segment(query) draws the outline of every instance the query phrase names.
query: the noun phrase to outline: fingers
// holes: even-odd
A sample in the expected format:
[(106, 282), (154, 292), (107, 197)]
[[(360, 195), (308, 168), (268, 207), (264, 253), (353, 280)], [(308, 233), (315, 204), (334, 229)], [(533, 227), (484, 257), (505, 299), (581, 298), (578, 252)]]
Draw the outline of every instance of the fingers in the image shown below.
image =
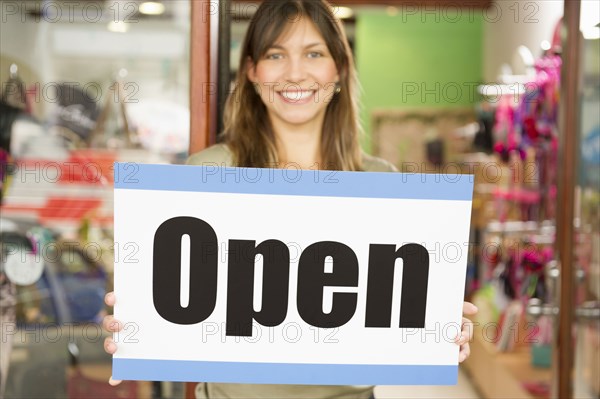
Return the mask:
[[(463, 362), (470, 354), (470, 345), (469, 343), (473, 337), (473, 323), (467, 318), (463, 317), (462, 321), (462, 325), (461, 332), (460, 336), (456, 338), (456, 344), (460, 345), (459, 358), (459, 363)], [(476, 312), (477, 308), (473, 305), (465, 301), (465, 306), (463, 307), (463, 311), (469, 305), (473, 306)], [(468, 314), (474, 314), (470, 313), (464, 312)]]
[(467, 339), (467, 341), (469, 341), (473, 338), (474, 332), (474, 327), (472, 321), (467, 318), (463, 317), (461, 332), (461, 335), (466, 335)]
[(463, 304), (463, 314), (470, 315), (474, 315), (478, 312), (478, 308), (473, 304), (465, 301)]
[(106, 331), (111, 332), (117, 332), (121, 331), (123, 327), (121, 323), (113, 318), (115, 317), (111, 315), (108, 315), (104, 317), (103, 322), (103, 327)]
[[(462, 322), (461, 335), (455, 339), (458, 345), (463, 345), (471, 340), (473, 336), (473, 323), (467, 318), (463, 317)], [(463, 314), (470, 315), (474, 315), (478, 312), (478, 308), (473, 304), (465, 301), (463, 304)]]
[(111, 355), (115, 353), (117, 349), (117, 346), (111, 337), (106, 337), (104, 341), (104, 350)]
[[(111, 332), (117, 332), (121, 331), (123, 327), (120, 322), (114, 319), (114, 316), (110, 315), (106, 315), (103, 320), (103, 327), (106, 331)], [(117, 346), (111, 337), (107, 337), (104, 341), (104, 350), (108, 353), (112, 355), (117, 351)], [(116, 301), (115, 297), (114, 292), (108, 292), (105, 296), (104, 300), (107, 306), (113, 307)], [(111, 386), (116, 386), (122, 383), (122, 380), (116, 380), (111, 376), (108, 382)]]
[(462, 345), (459, 353), (459, 363), (463, 362), (463, 361), (469, 357), (470, 353), (470, 347), (469, 343), (464, 343), (466, 344)]
[(466, 343), (470, 342), (473, 337), (474, 332), (473, 331), (473, 323), (468, 319), (463, 317), (462, 324), (461, 333), (455, 340), (456, 344), (463, 346)]
[(116, 386), (122, 383), (122, 380), (116, 380), (112, 378), (112, 375), (109, 380), (110, 381), (108, 381), (111, 386)]
[(455, 343), (460, 346), (461, 346), (469, 342), (470, 340), (467, 334), (465, 333), (461, 333), (461, 335), (457, 337), (456, 336)]
[(115, 305), (116, 300), (115, 297), (114, 292), (110, 291), (112, 292), (109, 292), (105, 295), (104, 300), (106, 305), (111, 307)]

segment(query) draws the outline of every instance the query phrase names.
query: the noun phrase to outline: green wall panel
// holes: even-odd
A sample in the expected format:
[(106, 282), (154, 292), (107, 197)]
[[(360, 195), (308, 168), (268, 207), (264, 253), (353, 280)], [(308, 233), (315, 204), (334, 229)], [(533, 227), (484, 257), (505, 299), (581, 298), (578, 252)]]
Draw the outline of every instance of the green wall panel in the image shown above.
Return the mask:
[(367, 152), (371, 150), (370, 131), (370, 115), (372, 110), (384, 108), (419, 107), (436, 107), (467, 106), (476, 103), (476, 87), (482, 80), (482, 16), (475, 11), (464, 11), (460, 17), (447, 11), (436, 14), (418, 12), (411, 15), (388, 16), (383, 10), (358, 13), (355, 36), (356, 62), (363, 91), (361, 99), (362, 107), (361, 116), (366, 135), (363, 141), (363, 146)]

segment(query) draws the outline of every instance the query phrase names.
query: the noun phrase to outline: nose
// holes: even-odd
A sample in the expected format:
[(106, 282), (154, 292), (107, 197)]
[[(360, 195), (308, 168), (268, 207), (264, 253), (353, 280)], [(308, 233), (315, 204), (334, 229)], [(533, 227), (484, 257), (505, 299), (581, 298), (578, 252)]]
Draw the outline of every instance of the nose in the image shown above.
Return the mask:
[(286, 74), (286, 80), (290, 82), (297, 83), (301, 82), (305, 80), (307, 76), (307, 66), (305, 60), (302, 59), (302, 57), (290, 57), (288, 62)]

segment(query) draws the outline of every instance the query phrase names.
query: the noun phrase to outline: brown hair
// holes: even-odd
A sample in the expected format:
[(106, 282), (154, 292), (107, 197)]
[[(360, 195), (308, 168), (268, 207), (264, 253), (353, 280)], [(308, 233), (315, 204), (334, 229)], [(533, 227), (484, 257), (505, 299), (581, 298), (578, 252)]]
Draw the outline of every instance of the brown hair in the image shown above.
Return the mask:
[(358, 107), (358, 84), (351, 51), (341, 23), (334, 15), (331, 7), (325, 0), (266, 0), (260, 5), (251, 21), (243, 43), (239, 66), (233, 91), (227, 100), (224, 113), (224, 133), (225, 142), (232, 152), (236, 165), (246, 167), (272, 167), (278, 161), (275, 143), (275, 136), (264, 104), (247, 76), (247, 60), (251, 59), (255, 66), (290, 24), (296, 22), (303, 18), (308, 18), (322, 35), (336, 65), (340, 79), (341, 92), (335, 94), (327, 106), (321, 134), (321, 169), (354, 171), (361, 170), (359, 137), (360, 130)]

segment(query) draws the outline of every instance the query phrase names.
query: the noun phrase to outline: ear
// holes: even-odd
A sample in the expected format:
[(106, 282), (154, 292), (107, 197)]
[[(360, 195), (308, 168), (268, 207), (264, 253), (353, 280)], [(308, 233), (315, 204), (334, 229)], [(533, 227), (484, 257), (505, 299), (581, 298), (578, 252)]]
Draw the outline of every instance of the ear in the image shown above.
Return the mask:
[(337, 83), (343, 82), (342, 81), (347, 78), (349, 72), (348, 69), (349, 69), (348, 66), (342, 66), (341, 69), (338, 69), (336, 75), (336, 77)]
[(341, 83), (340, 82), (342, 81), (342, 77), (345, 76), (345, 72), (343, 69), (340, 74), (340, 70), (336, 70), (336, 74), (333, 80), (333, 81), (336, 85)]
[(245, 65), (247, 77), (250, 82), (255, 83), (256, 83), (257, 80), (256, 75), (256, 67), (254, 63), (250, 57), (247, 57)]

